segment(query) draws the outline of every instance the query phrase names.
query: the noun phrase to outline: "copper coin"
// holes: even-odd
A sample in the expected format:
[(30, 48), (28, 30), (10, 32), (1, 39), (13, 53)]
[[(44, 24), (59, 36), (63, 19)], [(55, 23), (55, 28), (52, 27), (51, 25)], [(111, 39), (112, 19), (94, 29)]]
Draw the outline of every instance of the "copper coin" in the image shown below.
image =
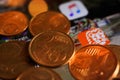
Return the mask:
[(33, 67), (31, 68), (30, 68), (25, 71), (19, 76), (18, 77), (16, 80), (62, 80), (60, 76), (54, 71), (51, 69), (43, 67)]
[(27, 0), (7, 0), (7, 6), (14, 7), (20, 7), (24, 6)]
[(107, 48), (101, 45), (87, 45), (89, 46), (85, 46), (81, 48), (76, 52), (74, 56), (69, 63), (69, 68), (70, 72), (73, 76), (75, 79), (80, 80), (109, 80), (111, 77), (112, 76), (114, 75), (114, 77), (116, 73), (115, 72), (120, 68), (116, 65), (118, 65), (118, 61), (115, 55)]
[(32, 18), (29, 25), (29, 29), (32, 35), (34, 36), (40, 33), (40, 32), (52, 30), (55, 30), (63, 32), (68, 33), (70, 28), (70, 23), (68, 19), (62, 14), (58, 12), (52, 11), (47, 11), (42, 13), (41, 13)]
[(48, 10), (48, 6), (46, 2), (44, 1), (46, 0), (31, 0), (31, 1), (28, 6), (28, 10), (31, 15), (34, 16), (40, 13), (44, 12)]
[(5, 79), (14, 79), (22, 72), (28, 68), (32, 66), (32, 63), (30, 63), (30, 60), (28, 52), (28, 47), (27, 43), (26, 43), (22, 41), (11, 41), (9, 42), (8, 42), (0, 44), (0, 78)]
[(1, 24), (0, 31), (1, 36), (2, 35), (9, 36), (16, 35), (23, 32), (24, 31), (25, 31), (28, 26), (28, 20), (26, 16), (21, 12), (17, 11), (9, 11), (1, 14), (2, 19), (0, 21), (0, 26)]
[(74, 44), (72, 40), (67, 34), (57, 31), (46, 31), (48, 32), (44, 32), (40, 33), (34, 37), (31, 41), (29, 45), (29, 52), (32, 59), (36, 62), (41, 65), (52, 67), (55, 67), (60, 66), (68, 62), (69, 58), (70, 59), (74, 52)]

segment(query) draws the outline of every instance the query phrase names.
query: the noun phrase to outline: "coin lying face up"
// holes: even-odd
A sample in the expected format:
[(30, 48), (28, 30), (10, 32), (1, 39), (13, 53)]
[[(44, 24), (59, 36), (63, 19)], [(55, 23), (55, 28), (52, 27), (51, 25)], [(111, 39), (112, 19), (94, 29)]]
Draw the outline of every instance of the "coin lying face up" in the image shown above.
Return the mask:
[(43, 67), (34, 67), (30, 68), (26, 70), (18, 76), (16, 80), (62, 80), (60, 76), (54, 71), (50, 69)]
[(19, 34), (26, 30), (26, 29), (28, 26), (28, 20), (26, 16), (21, 12), (17, 11), (9, 11), (7, 12), (1, 13), (0, 16), (1, 17), (0, 22), (0, 26), (1, 24), (0, 29), (0, 35), (9, 36), (11, 36)]
[(7, 79), (5, 80), (9, 79), (12, 80), (10, 79), (15, 79), (19, 74), (28, 68), (32, 66), (33, 66), (30, 62), (29, 56), (27, 48), (28, 48), (28, 44), (27, 46), (26, 42), (16, 41), (12, 41), (8, 42), (0, 44), (0, 79)]
[(76, 52), (74, 56), (69, 63), (69, 69), (74, 78), (78, 80), (109, 80), (112, 76), (116, 76), (118, 74), (115, 72), (119, 70), (118, 61), (115, 55), (107, 48), (101, 45), (88, 45), (90, 46), (86, 46), (81, 48)]
[(30, 22), (29, 26), (29, 30), (33, 36), (34, 36), (40, 33), (40, 32), (52, 30), (55, 30), (63, 32), (68, 33), (71, 25), (70, 24), (69, 20), (62, 14), (58, 12), (52, 11), (48, 11), (41, 13), (33, 17)]
[(28, 6), (28, 10), (31, 15), (34, 16), (40, 13), (44, 12), (48, 10), (48, 6), (46, 2), (44, 1), (46, 0), (31, 0)]
[(31, 41), (29, 45), (29, 52), (32, 59), (36, 62), (41, 65), (52, 67), (55, 67), (60, 66), (68, 62), (69, 58), (70, 59), (74, 52), (74, 44), (72, 40), (67, 34), (57, 31), (48, 31), (40, 33), (34, 37)]

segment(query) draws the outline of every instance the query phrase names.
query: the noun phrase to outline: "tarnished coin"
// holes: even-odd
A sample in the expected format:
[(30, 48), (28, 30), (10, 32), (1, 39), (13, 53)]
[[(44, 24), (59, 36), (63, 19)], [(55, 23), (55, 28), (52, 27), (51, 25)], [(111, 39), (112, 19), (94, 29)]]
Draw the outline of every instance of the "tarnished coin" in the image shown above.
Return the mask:
[(0, 44), (0, 78), (5, 79), (14, 79), (22, 72), (28, 68), (32, 66), (33, 66), (31, 62), (30, 64), (30, 58), (28, 52), (28, 44), (22, 41), (12, 41), (8, 42)]
[(21, 12), (17, 11), (7, 11), (9, 12), (2, 13), (0, 16), (1, 17), (3, 18), (0, 20), (0, 26), (1, 24), (0, 30), (0, 34), (5, 36), (9, 36), (16, 35), (23, 32), (24, 31), (25, 31), (28, 26), (28, 20), (26, 16)]
[(115, 72), (119, 69), (118, 62), (118, 61), (115, 55), (107, 48), (101, 45), (87, 45), (89, 46), (85, 46), (81, 48), (76, 52), (74, 56), (69, 63), (69, 69), (74, 78), (78, 80), (109, 80), (112, 76), (116, 76), (118, 73), (119, 72)]
[(40, 13), (44, 12), (48, 10), (48, 6), (46, 2), (44, 1), (46, 0), (31, 0), (31, 1), (28, 6), (29, 13), (33, 16), (34, 16)]
[(58, 12), (52, 11), (47, 11), (42, 13), (41, 13), (32, 18), (29, 25), (29, 29), (32, 35), (34, 36), (41, 32), (45, 31), (54, 30), (60, 31), (63, 32), (68, 33), (70, 28), (70, 23), (68, 19), (62, 14)]
[(16, 80), (62, 80), (60, 76), (58, 75), (60, 74), (58, 74), (54, 71), (51, 69), (43, 67), (33, 67), (28, 69), (18, 76)]
[(36, 62), (41, 65), (52, 67), (57, 67), (62, 65), (68, 62), (69, 58), (70, 59), (74, 52), (74, 44), (71, 38), (66, 34), (61, 32), (55, 31), (48, 31), (40, 33), (34, 37), (31, 41), (29, 45), (29, 52), (32, 59)]

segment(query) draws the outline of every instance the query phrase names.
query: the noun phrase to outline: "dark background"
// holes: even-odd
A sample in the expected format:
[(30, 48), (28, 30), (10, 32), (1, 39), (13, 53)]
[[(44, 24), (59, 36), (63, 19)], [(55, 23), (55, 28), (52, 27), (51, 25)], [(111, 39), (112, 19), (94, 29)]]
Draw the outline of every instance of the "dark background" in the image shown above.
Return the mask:
[[(103, 17), (117, 13), (119, 13), (120, 11), (120, 0), (81, 0), (83, 3), (87, 8), (89, 12), (88, 16), (87, 17), (92, 19), (95, 18), (103, 18)], [(71, 1), (69, 0), (46, 0), (49, 6), (50, 11), (51, 10), (55, 10), (60, 11), (58, 9), (58, 5), (64, 2)]]

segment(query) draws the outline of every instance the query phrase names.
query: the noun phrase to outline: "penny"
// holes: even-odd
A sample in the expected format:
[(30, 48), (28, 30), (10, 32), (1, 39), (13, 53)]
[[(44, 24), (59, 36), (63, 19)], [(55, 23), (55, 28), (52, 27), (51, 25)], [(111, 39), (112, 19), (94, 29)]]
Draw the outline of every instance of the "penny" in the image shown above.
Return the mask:
[(89, 46), (85, 46), (81, 48), (76, 52), (74, 56), (69, 62), (69, 70), (73, 77), (78, 80), (109, 80), (113, 75), (115, 76), (117, 75), (116, 70), (120, 69), (119, 68), (118, 65), (118, 61), (114, 53), (109, 50), (109, 49), (104, 46), (100, 45), (87, 45)]
[(29, 53), (28, 55), (28, 51), (27, 47), (28, 49), (28, 44), (22, 41), (11, 41), (9, 42), (8, 42), (0, 44), (0, 78), (5, 79), (14, 79), (22, 72), (28, 68), (32, 66), (34, 65), (30, 62)]
[(69, 32), (70, 26), (71, 25), (68, 19), (62, 14), (58, 12), (52, 11), (47, 11), (42, 13), (41, 13), (32, 18), (29, 25), (29, 30), (33, 36), (34, 36), (40, 33), (41, 32), (46, 31), (55, 30), (67, 33)]
[(39, 64), (45, 66), (52, 67), (56, 67), (66, 64), (69, 60), (70, 59), (74, 52), (74, 44), (72, 40), (67, 34), (57, 31), (48, 31), (40, 33), (34, 37), (31, 41), (29, 45), (29, 53), (32, 59)]
[(26, 16), (21, 12), (17, 11), (9, 11), (1, 14), (2, 19), (0, 21), (0, 26), (1, 24), (0, 31), (0, 35), (9, 36), (11, 36), (19, 34), (26, 30), (26, 29), (28, 26), (28, 20)]
[(58, 75), (60, 74), (58, 74), (54, 71), (51, 69), (43, 67), (34, 67), (30, 68), (26, 70), (21, 74), (18, 76), (16, 80), (62, 80), (60, 76)]
[(46, 0), (31, 0), (28, 6), (28, 10), (31, 15), (34, 16), (40, 13), (44, 12), (48, 10), (48, 6), (46, 2), (44, 1)]

